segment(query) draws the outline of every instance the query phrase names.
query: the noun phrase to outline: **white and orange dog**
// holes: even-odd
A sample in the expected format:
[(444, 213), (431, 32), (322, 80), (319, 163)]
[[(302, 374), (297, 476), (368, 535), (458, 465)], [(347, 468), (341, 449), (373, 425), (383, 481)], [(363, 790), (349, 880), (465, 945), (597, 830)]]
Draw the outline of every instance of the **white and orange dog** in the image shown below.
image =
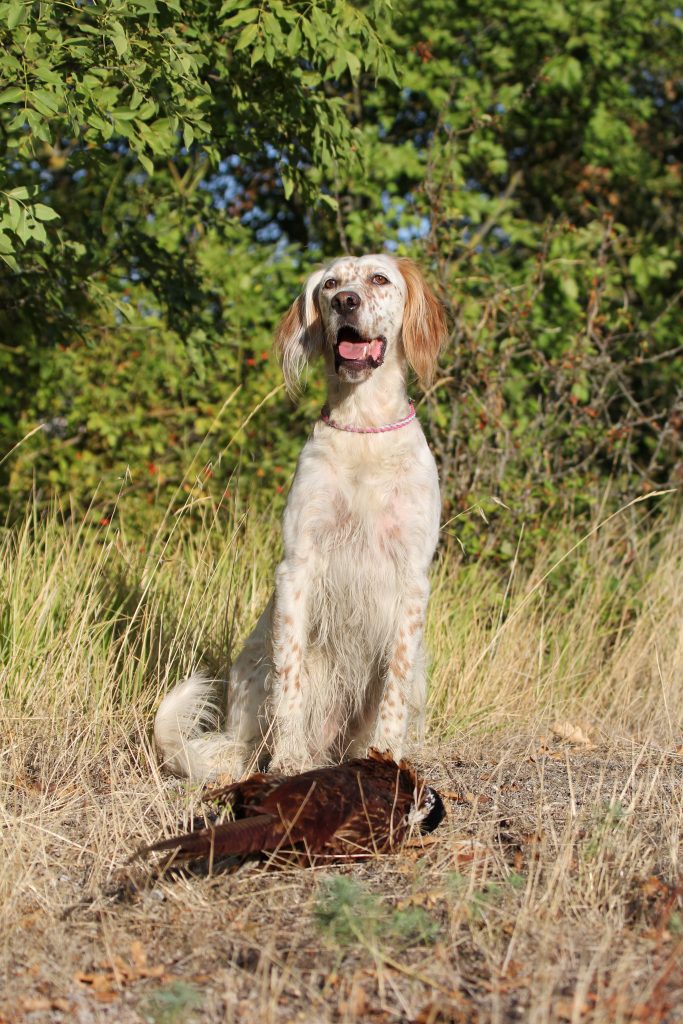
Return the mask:
[(411, 716), (422, 715), (426, 691), (423, 630), (429, 591), (428, 571), (438, 539), (440, 500), (436, 466), (405, 389), (408, 365), (424, 383), (431, 378), (446, 328), (443, 311), (413, 262), (380, 254), (341, 259), (314, 273), (280, 325), (276, 343), (288, 387), (294, 391), (307, 362), (321, 355), (325, 361), (328, 401), (299, 459), (284, 515), (284, 558), (277, 570), (274, 594), (231, 670), (224, 701), (214, 681), (198, 673), (180, 683), (164, 699), (156, 715), (154, 737), (163, 764), (174, 773), (199, 781), (218, 776), (238, 777), (258, 764), (286, 771), (297, 771), (364, 754), (369, 746), (400, 756)]

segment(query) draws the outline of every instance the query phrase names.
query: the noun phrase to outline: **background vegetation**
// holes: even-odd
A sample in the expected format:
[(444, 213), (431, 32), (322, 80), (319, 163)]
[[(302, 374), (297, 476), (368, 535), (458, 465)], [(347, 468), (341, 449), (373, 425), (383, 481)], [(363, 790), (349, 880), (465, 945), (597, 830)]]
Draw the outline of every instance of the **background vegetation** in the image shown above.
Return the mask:
[[(388, 249), (417, 255), (451, 313), (453, 330), (436, 384), (422, 399), (420, 413), (440, 462), (447, 518), (475, 505), (506, 517), (507, 538), (524, 518), (528, 541), (536, 541), (548, 516), (580, 512), (609, 490), (609, 501), (681, 481), (683, 409), (680, 278), (683, 121), (683, 17), (655, 0), (479, 3), (418, 0), (411, 4), (229, 0), (118, 0), (46, 3), (0, 2), (0, 220), (0, 414), (3, 502), (18, 511), (30, 494), (43, 505), (56, 490), (94, 521), (110, 518), (119, 492), (135, 526), (158, 522), (158, 511), (183, 504), (278, 503), (321, 399), (315, 381), (298, 411), (292, 412), (269, 352), (273, 328), (313, 264), (334, 254)], [(452, 526), (471, 551), (485, 541), (473, 518), (459, 518)], [(495, 537), (495, 557), (511, 558), (515, 545)]]

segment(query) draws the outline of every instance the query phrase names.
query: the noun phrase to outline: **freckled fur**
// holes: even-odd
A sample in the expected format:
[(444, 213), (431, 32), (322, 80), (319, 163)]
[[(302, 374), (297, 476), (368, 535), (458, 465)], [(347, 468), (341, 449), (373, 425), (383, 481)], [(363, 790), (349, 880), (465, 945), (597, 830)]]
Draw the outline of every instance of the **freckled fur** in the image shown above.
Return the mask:
[[(369, 744), (400, 757), (410, 717), (422, 718), (426, 688), (422, 628), (429, 590), (427, 574), (437, 539), (440, 505), (436, 467), (418, 422), (388, 433), (359, 435), (336, 431), (319, 420), (301, 454), (283, 518), (284, 558), (277, 570), (274, 595), (233, 666), (227, 686), (227, 709), (222, 721), (214, 683), (198, 673), (177, 686), (163, 701), (155, 721), (155, 740), (163, 762), (173, 772), (199, 780), (226, 775), (237, 778), (249, 769), (269, 763), (279, 770), (300, 770), (364, 754)], [(330, 416), (336, 423), (376, 426), (402, 419), (408, 410), (405, 380), (410, 365), (425, 382), (430, 378), (445, 331), (443, 312), (413, 263), (381, 255), (341, 259), (313, 274), (281, 323), (275, 342), (288, 388), (294, 393), (309, 361), (321, 356), (326, 367)], [(360, 296), (355, 325), (364, 338), (386, 337), (384, 363), (373, 369), (335, 369), (333, 346), (343, 316), (331, 305), (335, 293), (344, 288)], [(377, 272), (389, 279), (387, 284), (372, 283)]]

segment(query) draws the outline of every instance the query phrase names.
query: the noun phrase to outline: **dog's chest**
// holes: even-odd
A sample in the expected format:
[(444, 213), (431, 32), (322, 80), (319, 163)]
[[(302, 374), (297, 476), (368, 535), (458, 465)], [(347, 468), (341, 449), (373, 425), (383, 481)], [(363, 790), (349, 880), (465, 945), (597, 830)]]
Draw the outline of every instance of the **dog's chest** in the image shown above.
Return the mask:
[(433, 459), (419, 434), (411, 443), (397, 444), (395, 439), (382, 445), (357, 446), (357, 453), (339, 452), (328, 444), (312, 443), (302, 453), (285, 515), (285, 557), (306, 558), (312, 569), (325, 573), (331, 562), (339, 562), (358, 577), (382, 573), (388, 562), (401, 569), (409, 562), (429, 561), (435, 544), (438, 525), (438, 483)]
[(315, 530), (321, 550), (328, 553), (338, 551), (341, 546), (347, 548), (358, 557), (400, 557), (402, 549), (409, 544), (411, 511), (410, 494), (401, 493), (400, 474), (381, 473), (369, 466), (359, 466), (352, 470), (338, 474), (329, 486), (327, 508), (322, 508)]

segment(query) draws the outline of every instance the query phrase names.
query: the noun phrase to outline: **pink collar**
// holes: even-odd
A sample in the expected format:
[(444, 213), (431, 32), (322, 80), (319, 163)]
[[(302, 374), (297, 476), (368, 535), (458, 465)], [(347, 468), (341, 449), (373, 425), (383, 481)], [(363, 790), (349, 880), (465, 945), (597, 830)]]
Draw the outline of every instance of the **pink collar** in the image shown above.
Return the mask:
[(376, 427), (368, 427), (348, 425), (342, 425), (330, 419), (328, 411), (324, 407), (321, 413), (321, 419), (328, 426), (338, 430), (362, 434), (373, 434), (382, 433), (402, 428), (411, 422), (416, 418), (416, 414), (413, 402), (409, 401), (410, 412), (407, 416), (396, 422)]

